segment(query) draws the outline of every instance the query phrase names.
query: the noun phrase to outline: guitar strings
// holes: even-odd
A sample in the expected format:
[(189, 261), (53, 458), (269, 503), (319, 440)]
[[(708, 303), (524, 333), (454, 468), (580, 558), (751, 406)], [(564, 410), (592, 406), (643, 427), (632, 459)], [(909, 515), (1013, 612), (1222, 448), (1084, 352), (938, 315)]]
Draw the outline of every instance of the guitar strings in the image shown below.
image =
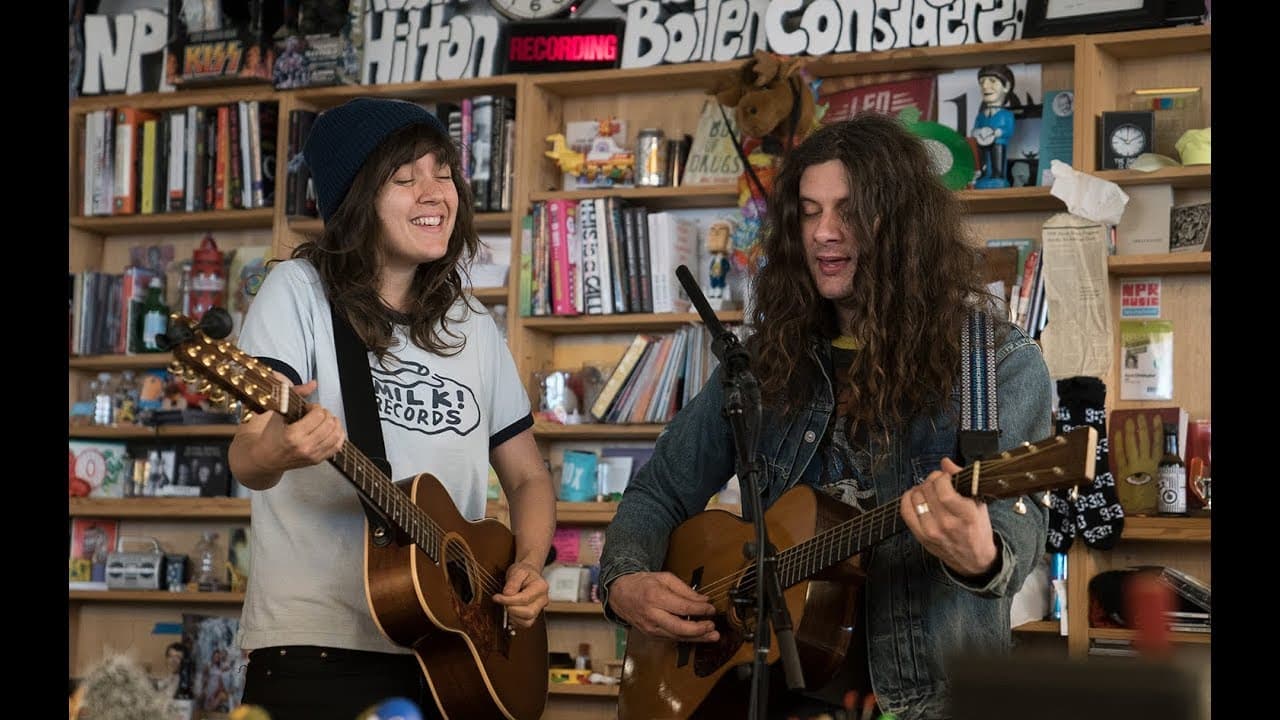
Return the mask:
[[(817, 560), (833, 546), (840, 547), (850, 541), (854, 541), (845, 557), (861, 549), (861, 537), (865, 529), (867, 541), (873, 537), (873, 530), (877, 525), (882, 534), (887, 524), (895, 532), (901, 518), (898, 513), (899, 503), (896, 501), (880, 505), (783, 551), (778, 554), (780, 572), (786, 573), (797, 572), (795, 580), (783, 579), (784, 588), (818, 568), (816, 562), (812, 569), (806, 572), (799, 569)], [(698, 591), (708, 596), (713, 605), (728, 598), (741, 579), (742, 590), (755, 589), (755, 565), (751, 564), (700, 587)], [(983, 482), (1000, 482), (1025, 477), (1025, 473), (991, 476), (1016, 458), (1001, 459), (983, 462)], [(970, 468), (965, 468), (954, 477), (953, 484), (965, 483), (971, 472)]]

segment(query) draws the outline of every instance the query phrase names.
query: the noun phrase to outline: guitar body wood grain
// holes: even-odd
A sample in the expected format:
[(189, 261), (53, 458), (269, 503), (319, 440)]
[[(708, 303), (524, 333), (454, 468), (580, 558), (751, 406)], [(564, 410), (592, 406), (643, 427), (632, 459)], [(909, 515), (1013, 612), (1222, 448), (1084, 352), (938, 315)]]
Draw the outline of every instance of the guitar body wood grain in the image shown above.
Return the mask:
[[(730, 669), (751, 663), (754, 647), (751, 632), (755, 624), (755, 608), (744, 608), (741, 616), (725, 590), (741, 581), (743, 571), (752, 569), (755, 563), (744, 555), (744, 548), (755, 539), (754, 525), (731, 513), (713, 509), (690, 518), (673, 531), (664, 568), (713, 598), (722, 639), (715, 643), (680, 643), (650, 636), (632, 628), (629, 632), (619, 702), (619, 720), (674, 720), (701, 716), (716, 717), (745, 716), (749, 680), (745, 683)], [(848, 654), (863, 578), (855, 557), (784, 590), (807, 686), (815, 689), (826, 682)], [(789, 490), (764, 514), (770, 541), (778, 550), (787, 549), (857, 515), (856, 510), (804, 485)], [(773, 636), (767, 661), (772, 665), (779, 660), (777, 637)], [(734, 715), (740, 704), (743, 713)]]
[(374, 616), (384, 633), (396, 644), (413, 649), (440, 708), (447, 718), (528, 720), (541, 717), (545, 706), (548, 658), (545, 616), (539, 615), (535, 625), (511, 635), (504, 627), (503, 607), (492, 601), (493, 583), (502, 583), (507, 568), (514, 561), (515, 545), (513, 534), (497, 520), (468, 521), (462, 517), (437, 479), (426, 473), (395, 484), (444, 531), (439, 563), (415, 545), (390, 544), (381, 548), (368, 541), (365, 556), (368, 600)]

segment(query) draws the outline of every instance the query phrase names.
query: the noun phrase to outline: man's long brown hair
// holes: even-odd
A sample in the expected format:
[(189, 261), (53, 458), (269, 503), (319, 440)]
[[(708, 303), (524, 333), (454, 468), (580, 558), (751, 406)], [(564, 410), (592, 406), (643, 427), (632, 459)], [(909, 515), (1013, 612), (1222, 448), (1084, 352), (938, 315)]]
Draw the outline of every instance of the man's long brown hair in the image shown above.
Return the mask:
[[(448, 327), (448, 311), (463, 294), (465, 269), (458, 260), (473, 256), (479, 246), (473, 222), (473, 199), (461, 169), (459, 151), (450, 138), (429, 125), (415, 124), (392, 133), (369, 156), (355, 177), (347, 194), (317, 240), (304, 243), (295, 249), (292, 257), (308, 259), (318, 270), (330, 302), (343, 313), (356, 333), (381, 360), (392, 346), (394, 323), (408, 324), (412, 341), (428, 351), (446, 356), (458, 353), (466, 340)], [(378, 294), (383, 248), (381, 224), (376, 211), (377, 195), (399, 167), (429, 153), (449, 167), (458, 196), (455, 223), (444, 257), (418, 266), (411, 285), (409, 309), (404, 315), (389, 309)]]
[[(924, 144), (894, 118), (870, 113), (818, 129), (785, 158), (768, 200), (767, 220), (762, 240), (764, 263), (755, 280), (753, 363), (765, 402), (790, 409), (810, 396), (814, 378), (821, 375), (809, 350), (811, 341), (849, 334), (859, 343), (848, 372), (847, 394), (853, 429), (891, 428), (947, 397), (957, 377), (960, 357), (959, 339), (968, 311), (984, 291), (978, 279), (976, 250), (966, 238), (962, 210), (954, 194), (936, 179)], [(800, 179), (808, 167), (834, 160), (845, 165), (850, 192), (844, 217), (857, 245), (857, 267), (850, 298), (842, 303), (852, 312), (851, 327), (838, 327), (835, 304), (819, 295), (808, 265), (801, 228)]]

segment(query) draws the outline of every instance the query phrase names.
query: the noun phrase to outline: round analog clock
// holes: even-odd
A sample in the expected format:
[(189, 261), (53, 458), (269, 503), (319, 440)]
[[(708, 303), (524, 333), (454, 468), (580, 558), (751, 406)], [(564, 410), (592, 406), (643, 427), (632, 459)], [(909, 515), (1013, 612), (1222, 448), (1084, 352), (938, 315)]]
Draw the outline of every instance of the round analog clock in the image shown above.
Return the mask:
[(1118, 156), (1124, 158), (1133, 158), (1141, 154), (1147, 143), (1146, 133), (1136, 125), (1130, 123), (1126, 123), (1118, 126), (1112, 130), (1109, 139), (1111, 149)]
[(531, 20), (548, 19), (576, 13), (588, 0), (490, 0), (492, 6), (505, 16), (513, 20)]

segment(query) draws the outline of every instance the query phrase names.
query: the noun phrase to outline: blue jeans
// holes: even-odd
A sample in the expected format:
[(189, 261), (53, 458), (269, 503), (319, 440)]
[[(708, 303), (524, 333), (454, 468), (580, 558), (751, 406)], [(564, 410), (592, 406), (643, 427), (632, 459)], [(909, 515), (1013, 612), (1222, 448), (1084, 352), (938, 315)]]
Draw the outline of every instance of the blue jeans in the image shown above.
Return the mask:
[(391, 697), (404, 697), (417, 703), (425, 720), (440, 717), (416, 659), (413, 655), (380, 653), (313, 646), (289, 646), (256, 649), (250, 653), (242, 703), (263, 707), (274, 720), (354, 720), (365, 710)]

